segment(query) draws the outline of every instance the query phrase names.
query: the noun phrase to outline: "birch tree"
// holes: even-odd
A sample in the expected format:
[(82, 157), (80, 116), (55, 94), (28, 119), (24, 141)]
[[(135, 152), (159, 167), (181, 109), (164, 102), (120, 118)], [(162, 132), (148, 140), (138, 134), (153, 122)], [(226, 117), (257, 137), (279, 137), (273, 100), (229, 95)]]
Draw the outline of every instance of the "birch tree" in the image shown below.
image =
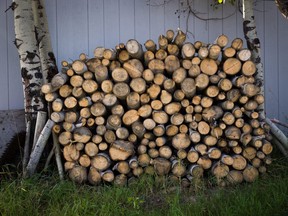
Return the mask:
[(44, 1), (42, 0), (32, 0), (32, 6), (34, 18), (34, 22), (35, 28), (36, 38), (39, 48), (40, 58), (42, 70), (43, 78), (43, 83), (47, 83), (51, 81), (52, 78), (58, 71), (54, 54), (52, 48), (49, 31), (46, 12), (45, 9)]
[(15, 37), (15, 44), (19, 54), (22, 80), (24, 96), (24, 104), (26, 124), (26, 139), (24, 151), (23, 163), (23, 167), (26, 166), (29, 155), (29, 149), (31, 133), (31, 128), (33, 128), (35, 124), (36, 120), (36, 115), (37, 111), (46, 110), (46, 104), (40, 90), (43, 82), (43, 76), (41, 70), (41, 65), (40, 56), (38, 48), (38, 43), (35, 36), (35, 30), (32, 6), (31, 0), (14, 0), (14, 15)]
[[(13, 2), (15, 33), (15, 44), (19, 54), (22, 80), (24, 93), (24, 102), (26, 118), (26, 138), (24, 150), (23, 165), (23, 174), (28, 176), (32, 175), (35, 171), (51, 130), (49, 132), (45, 139), (42, 140), (39, 131), (43, 130), (48, 128), (35, 128), (35, 125), (43, 125), (40, 127), (44, 127), (46, 119), (46, 115), (37, 115), (37, 112), (42, 111), (47, 112), (47, 105), (41, 93), (41, 87), (43, 83), (50, 82), (53, 76), (58, 72), (54, 55), (52, 49), (48, 27), (47, 18), (43, 0), (16, 0)], [(54, 133), (53, 136), (53, 141), (56, 154), (56, 160), (61, 180), (63, 177), (63, 172), (60, 154), (60, 149)], [(31, 143), (35, 144), (33, 151), (31, 153), (29, 163), (28, 161), (31, 148)], [(43, 118), (37, 121), (36, 116), (43, 116)], [(35, 129), (34, 140), (32, 134)]]
[[(261, 59), (261, 54), (260, 41), (257, 35), (255, 19), (254, 18), (254, 10), (253, 6), (254, 2), (253, 0), (244, 0), (242, 1), (243, 9), (243, 30), (245, 38), (247, 43), (247, 47), (252, 51), (252, 56), (251, 54), (252, 61), (254, 61), (257, 70), (256, 75), (256, 83), (260, 88), (260, 94), (264, 95), (264, 74), (263, 65)], [(258, 106), (258, 111), (263, 120), (265, 118), (264, 105), (265, 104), (262, 104)]]

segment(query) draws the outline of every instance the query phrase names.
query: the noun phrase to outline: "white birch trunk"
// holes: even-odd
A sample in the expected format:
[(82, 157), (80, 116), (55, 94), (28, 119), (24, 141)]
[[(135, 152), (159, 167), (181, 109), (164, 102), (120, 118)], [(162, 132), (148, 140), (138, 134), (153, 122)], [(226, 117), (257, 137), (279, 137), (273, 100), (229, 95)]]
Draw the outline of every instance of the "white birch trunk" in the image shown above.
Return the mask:
[(268, 118), (265, 118), (265, 122), (270, 126), (270, 131), (271, 129), (272, 135), (273, 133), (276, 138), (277, 136), (277, 139), (281, 142), (282, 146), (288, 150), (288, 139), (282, 131)]
[[(256, 72), (256, 83), (260, 88), (260, 95), (261, 93), (264, 97), (264, 74), (263, 65), (261, 61), (261, 56), (260, 41), (258, 37), (257, 36), (256, 25), (254, 17), (253, 7), (254, 1), (252, 0), (242, 0), (243, 4), (243, 29), (248, 48), (252, 51), (252, 55), (251, 57), (254, 62), (255, 62), (257, 71)], [(271, 132), (277, 137), (278, 137), (280, 142), (281, 142), (282, 146), (287, 148), (288, 145), (287, 138), (280, 129), (267, 118), (266, 119), (264, 103), (258, 106), (258, 111), (260, 115), (260, 120), (265, 121), (269, 124), (271, 128)]]
[[(16, 6), (14, 12), (15, 38), (15, 44), (18, 50), (20, 61), (21, 73), (23, 85), (25, 110), (26, 114), (31, 114), (31, 115), (40, 110), (45, 110), (45, 102), (43, 96), (41, 95), (42, 77), (40, 58), (38, 50), (38, 47), (35, 35), (35, 29), (33, 17), (32, 6), (31, 0), (14, 0)], [(29, 116), (35, 119), (35, 114), (34, 116)]]
[[(261, 61), (261, 56), (260, 41), (258, 37), (257, 36), (256, 25), (254, 17), (253, 6), (253, 0), (243, 0), (243, 29), (248, 48), (252, 51), (252, 60), (255, 62), (257, 71), (256, 74), (256, 83), (260, 88), (261, 89), (260, 93), (264, 95), (264, 76), (263, 65)], [(261, 104), (258, 108), (259, 114), (265, 118), (264, 105), (265, 104)]]
[(57, 134), (56, 136), (55, 132), (52, 132), (53, 141), (55, 156), (57, 167), (58, 168), (58, 172), (60, 180), (64, 180), (64, 172), (62, 162), (61, 155), (61, 151), (60, 146), (59, 144)]
[(26, 169), (26, 171), (24, 174), (25, 177), (28, 177), (34, 174), (37, 166), (39, 162), (41, 156), (47, 141), (51, 133), (52, 129), (52, 128), (55, 124), (56, 123), (49, 119), (45, 125), (45, 126), (41, 132), (41, 133), (37, 142), (30, 156), (30, 159)]
[(33, 150), (35, 146), (39, 136), (41, 132), (45, 125), (47, 117), (47, 112), (41, 111), (40, 110), (37, 114), (36, 124), (35, 127), (34, 132), (33, 145), (32, 150)]
[[(43, 83), (49, 83), (54, 75), (58, 73), (58, 71), (54, 54), (52, 50), (51, 42), (50, 37), (47, 18), (45, 7), (44, 0), (32, 0), (32, 4), (34, 19), (35, 28), (36, 34), (36, 38), (39, 48), (40, 58), (43, 77)], [(59, 174), (61, 179), (63, 179), (63, 167), (61, 159), (60, 151), (60, 147), (57, 139), (54, 138), (55, 136), (53, 135), (53, 148), (55, 152), (55, 156)], [(51, 108), (49, 104), (48, 109), (49, 116), (51, 113)], [(38, 137), (34, 142), (36, 144)]]
[(32, 6), (33, 10), (34, 20), (36, 35), (36, 39), (39, 46), (39, 50), (42, 70), (43, 78), (43, 82), (46, 83), (51, 82), (52, 77), (56, 74), (58, 73), (55, 57), (52, 49), (49, 31), (47, 17), (46, 13), (45, 8), (44, 0), (32, 0)]
[[(26, 119), (26, 131), (25, 142), (23, 156), (22, 167), (24, 173), (25, 170), (29, 159), (30, 149), (30, 143), (31, 127), (31, 123), (30, 119), (28, 122)], [(27, 117), (26, 118), (27, 120)]]

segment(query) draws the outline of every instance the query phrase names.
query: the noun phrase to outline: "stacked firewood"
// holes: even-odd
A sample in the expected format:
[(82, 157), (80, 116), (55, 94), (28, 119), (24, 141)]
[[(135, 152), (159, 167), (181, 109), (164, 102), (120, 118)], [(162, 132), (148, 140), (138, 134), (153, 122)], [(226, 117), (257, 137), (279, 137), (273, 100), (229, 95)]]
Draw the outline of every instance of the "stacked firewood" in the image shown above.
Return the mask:
[(219, 183), (239, 183), (243, 181), (252, 182), (262, 173), (266, 172), (267, 165), (271, 163), (270, 153), (272, 152), (271, 137), (268, 126), (260, 121), (257, 107), (265, 102), (255, 79), (256, 67), (251, 58), (251, 51), (243, 47), (243, 39), (235, 38), (228, 47), (228, 38), (224, 35), (219, 36), (213, 44), (208, 44), (198, 41), (194, 43), (185, 42), (186, 36), (180, 29), (175, 36), (173, 30), (169, 30), (159, 37), (157, 46), (153, 40), (147, 40), (145, 44), (146, 52), (136, 40), (132, 39), (125, 44), (121, 43), (114, 49), (96, 48), (93, 58), (88, 59), (85, 54), (80, 54), (79, 59), (71, 63), (62, 61), (63, 71), (52, 78), (51, 83), (43, 85), (42, 90), (47, 101), (51, 102), (53, 111), (50, 117), (56, 124), (52, 130), (58, 134), (58, 141), (62, 145), (65, 162), (65, 169), (73, 181), (90, 183), (96, 185), (102, 182), (112, 182), (123, 185), (131, 178), (139, 177), (144, 173), (168, 176), (188, 182), (210, 173), (215, 176)]

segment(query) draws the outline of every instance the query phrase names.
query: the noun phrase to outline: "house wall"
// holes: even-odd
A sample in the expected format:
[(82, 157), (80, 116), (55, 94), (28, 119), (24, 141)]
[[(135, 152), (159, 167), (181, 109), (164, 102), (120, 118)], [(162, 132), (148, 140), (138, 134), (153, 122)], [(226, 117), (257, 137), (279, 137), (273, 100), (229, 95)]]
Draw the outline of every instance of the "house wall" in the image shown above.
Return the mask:
[[(53, 48), (59, 65), (62, 60), (75, 60), (82, 51), (93, 57), (93, 50), (98, 46), (104, 46), (111, 49), (120, 42), (125, 42), (132, 37), (143, 43), (150, 38), (156, 40), (160, 34), (164, 34), (167, 29), (177, 29), (188, 30), (188, 41), (200, 40), (206, 43), (213, 42), (219, 34), (226, 34), (231, 39), (238, 37), (243, 38), (242, 21), (242, 15), (237, 11), (235, 6), (227, 4), (215, 10), (210, 6), (212, 0), (189, 0), (198, 16), (205, 18), (218, 18), (220, 19), (207, 21), (198, 19), (192, 15), (188, 17), (186, 0), (68, 0), (46, 0), (46, 9)], [(288, 123), (288, 102), (287, 98), (288, 86), (288, 67), (287, 60), (288, 40), (288, 23), (278, 11), (273, 1), (257, 1), (255, 13), (258, 35), (262, 44), (262, 60), (264, 64), (265, 78), (266, 111), (268, 116), (272, 118), (277, 118), (284, 122)], [(0, 92), (0, 110), (23, 109), (23, 97), (21, 79), (19, 69), (19, 63), (17, 51), (13, 43), (14, 37), (13, 14), (11, 10), (4, 14), (5, 9), (11, 4), (12, 0), (0, 0), (0, 63), (1, 67)]]

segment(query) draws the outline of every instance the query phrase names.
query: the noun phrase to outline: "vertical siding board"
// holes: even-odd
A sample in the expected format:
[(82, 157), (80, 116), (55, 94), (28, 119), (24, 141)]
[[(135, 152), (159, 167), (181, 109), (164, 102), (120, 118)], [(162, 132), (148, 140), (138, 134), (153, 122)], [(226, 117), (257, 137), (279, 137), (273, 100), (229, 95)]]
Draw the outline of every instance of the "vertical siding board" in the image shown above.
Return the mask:
[[(223, 5), (223, 15), (224, 19), (223, 19), (222, 23), (223, 27), (223, 34), (227, 35), (229, 39), (230, 42), (235, 38), (236, 38), (237, 26), (236, 28), (237, 23), (237, 19), (236, 18), (238, 11), (236, 5), (232, 5), (229, 3), (227, 3)], [(229, 18), (225, 18), (225, 17), (229, 16)], [(230, 43), (228, 43), (228, 47), (230, 44)]]
[(73, 59), (73, 60), (78, 58), (80, 53), (88, 53), (88, 36), (87, 13), (87, 0), (82, 1), (74, 0), (62, 0), (57, 2), (57, 30), (58, 36), (57, 34), (58, 42), (58, 62), (65, 60)]
[(8, 42), (7, 33), (7, 27), (8, 29), (7, 23), (6, 14), (2, 12), (5, 11), (7, 7), (6, 1), (0, 1), (0, 11), (1, 9), (0, 18), (0, 24), (1, 28), (0, 35), (0, 62), (1, 68), (0, 75), (1, 73), (0, 86), (0, 102), (1, 100), (0, 106), (0, 110), (7, 110), (8, 108), (8, 99), (9, 95), (8, 94), (8, 68), (7, 61), (8, 63), (7, 52), (7, 40)]
[[(237, 10), (236, 15), (236, 37), (241, 38), (244, 40), (243, 25), (243, 17), (242, 13), (239, 12), (239, 10)], [(242, 1), (236, 1), (237, 7), (240, 7), (242, 11)], [(246, 43), (245, 41), (245, 45), (246, 47)], [(238, 5), (239, 4), (241, 5)]]
[[(187, 28), (187, 18), (189, 11), (189, 5), (188, 5), (186, 0), (179, 0), (178, 5), (178, 11), (177, 16), (179, 25), (178, 27), (184, 32), (186, 32)], [(191, 24), (189, 20), (188, 22), (188, 28), (190, 32), (191, 30), (192, 25)], [(190, 4), (193, 4), (192, 0), (191, 2), (190, 0)], [(177, 2), (176, 0), (175, 2)]]
[(135, 0), (120, 0), (120, 6), (119, 4), (120, 10), (120, 30), (119, 28), (120, 34), (120, 42), (125, 43), (130, 39), (133, 38), (135, 38), (135, 28), (134, 30), (135, 24), (135, 16), (134, 18), (135, 13), (134, 8), (135, 10)]
[[(278, 27), (279, 25), (278, 32), (278, 54), (279, 76), (279, 116), (280, 120), (286, 123), (288, 123), (288, 111), (287, 113), (288, 107), (287, 96), (288, 88), (287, 90), (288, 72), (287, 55), (284, 53), (287, 53), (288, 47), (287, 39), (288, 35), (288, 23), (286, 19), (278, 12)], [(287, 128), (285, 132), (288, 132)], [(273, 106), (273, 104), (270, 105)]]
[[(15, 38), (14, 21), (14, 16), (13, 14), (11, 11), (7, 12), (8, 30), (8, 72), (9, 76), (8, 87), (9, 94), (8, 109), (17, 109), (22, 108), (24, 107), (23, 98), (24, 98), (23, 94), (21, 78), (20, 67), (20, 63), (18, 55), (18, 52), (13, 42)], [(13, 0), (8, 0), (7, 5), (11, 5), (12, 1)]]
[(150, 35), (149, 20), (150, 20), (149, 13), (150, 15), (149, 8), (149, 3), (146, 3), (149, 1), (135, 0), (135, 15), (136, 13), (135, 20), (135, 37), (141, 44), (145, 43), (145, 41), (149, 39)]
[(57, 60), (57, 64), (60, 65), (61, 61), (60, 62), (58, 58), (57, 47), (57, 9), (57, 4), (56, 0), (51, 0), (47, 1), (47, 0), (45, 2), (45, 8), (47, 16), (49, 31), (51, 42), (52, 48)]
[(105, 38), (104, 31), (104, 9), (103, 11), (104, 5), (104, 0), (88, 0), (88, 30), (89, 46), (89, 50), (88, 54), (92, 57), (93, 56), (93, 52), (95, 48), (100, 46), (104, 46), (104, 36)]
[(179, 12), (179, 1), (177, 0), (168, 1), (166, 0), (165, 3), (164, 7), (165, 21), (165, 32), (170, 29), (176, 31), (179, 26), (179, 20), (178, 16)]
[[(260, 42), (262, 46), (265, 44), (264, 31), (265, 27), (264, 22), (265, 11), (264, 6), (264, 2), (266, 1), (258, 1), (256, 4), (256, 6), (254, 12), (256, 25), (257, 31), (257, 35), (259, 38)], [(264, 53), (262, 50), (261, 54), (261, 58), (264, 59)]]
[(104, 44), (106, 48), (114, 48), (117, 43), (118, 45), (120, 37), (119, 20), (119, 0), (105, 0), (104, 3), (104, 28), (105, 36), (104, 41), (105, 39), (105, 44)]
[[(195, 18), (195, 30), (194, 34), (195, 36), (195, 40), (197, 40), (201, 41), (205, 43), (209, 43), (209, 41), (208, 34), (209, 36), (208, 29), (208, 21), (197, 19), (199, 18)], [(199, 17), (206, 19), (208, 18), (208, 8), (210, 3), (207, 2), (209, 1), (195, 1), (194, 7), (195, 9), (195, 14), (196, 12)]]
[[(223, 9), (222, 5), (220, 5), (216, 8), (213, 8), (215, 7), (209, 5), (209, 18), (211, 19), (213, 19), (208, 21), (208, 25), (209, 37), (208, 39), (210, 43), (213, 43), (217, 37), (223, 33), (223, 28), (222, 21), (223, 16), (222, 9)], [(214, 18), (218, 20), (213, 20)]]
[(165, 32), (164, 25), (165, 27), (164, 10), (164, 4), (165, 6), (164, 0), (151, 0), (150, 3), (150, 31), (151, 39), (153, 39), (156, 43), (158, 40), (159, 35), (164, 34)]
[(279, 118), (279, 97), (278, 93), (279, 79), (279, 73), (277, 63), (278, 56), (277, 37), (278, 31), (277, 20), (278, 12), (274, 2), (265, 2), (265, 8), (264, 17), (265, 29), (264, 34), (265, 40), (264, 44), (262, 41), (262, 52), (264, 52), (264, 57), (262, 60), (264, 64), (265, 80), (265, 95), (266, 103), (265, 101), (266, 112), (267, 116), (273, 118)]

